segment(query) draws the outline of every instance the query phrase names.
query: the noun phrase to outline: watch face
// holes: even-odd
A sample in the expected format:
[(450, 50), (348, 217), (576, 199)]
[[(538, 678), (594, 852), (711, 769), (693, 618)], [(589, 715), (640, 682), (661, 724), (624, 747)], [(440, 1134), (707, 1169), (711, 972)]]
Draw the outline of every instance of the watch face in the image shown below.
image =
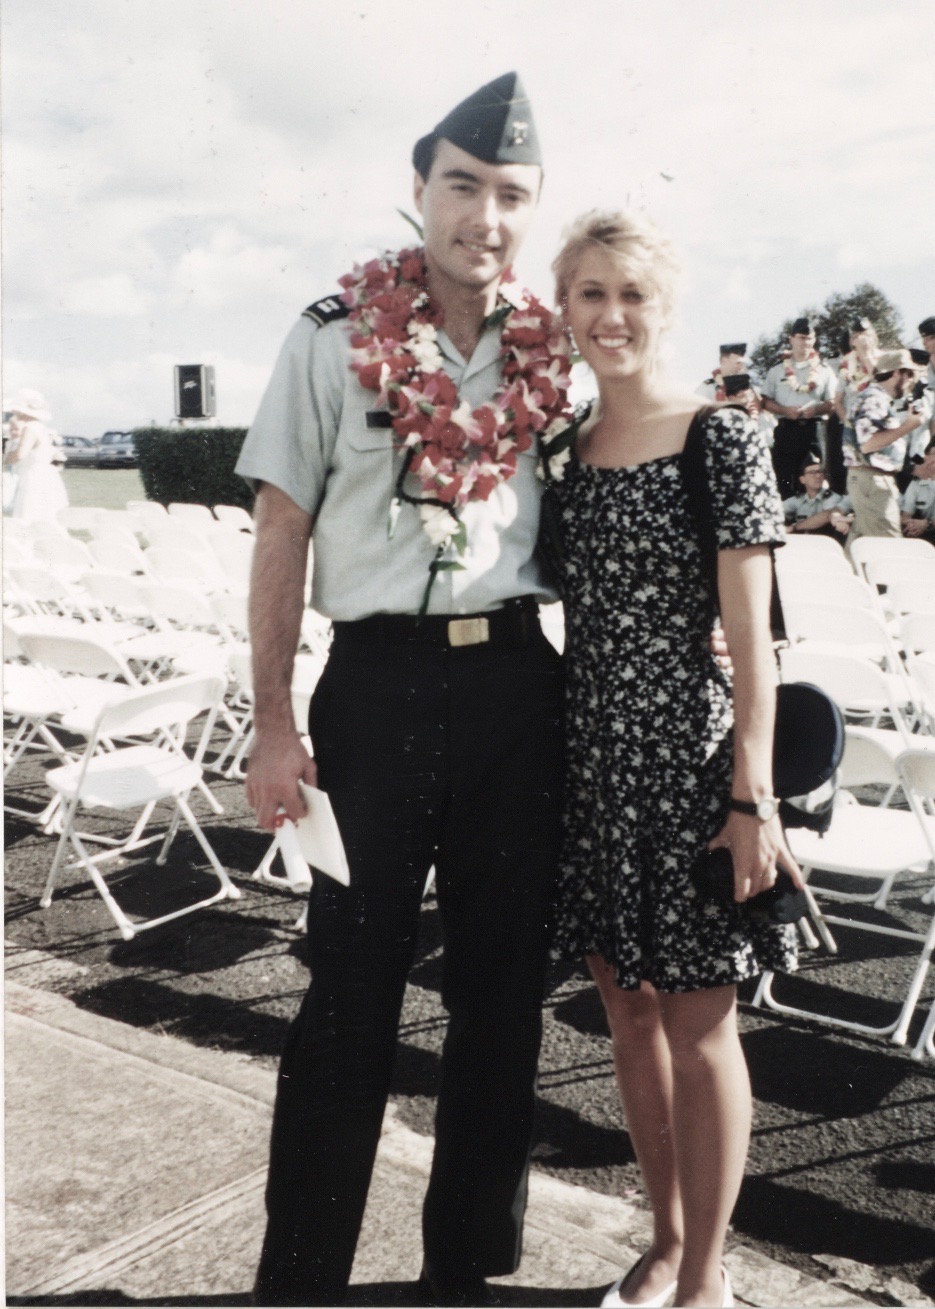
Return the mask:
[(778, 801), (773, 797), (768, 797), (759, 801), (756, 807), (757, 817), (764, 822), (769, 821), (778, 811)]

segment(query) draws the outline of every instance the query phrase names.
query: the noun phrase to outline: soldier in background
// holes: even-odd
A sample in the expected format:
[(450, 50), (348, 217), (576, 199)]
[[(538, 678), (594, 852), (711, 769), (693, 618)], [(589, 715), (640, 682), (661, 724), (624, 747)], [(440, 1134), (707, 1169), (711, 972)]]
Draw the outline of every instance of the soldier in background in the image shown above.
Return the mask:
[(824, 535), (840, 541), (849, 532), (852, 515), (852, 506), (848, 497), (836, 495), (827, 484), (824, 467), (817, 453), (813, 452), (803, 465), (799, 475), (801, 493), (782, 501), (787, 532), (795, 534), (803, 533)]
[(869, 318), (861, 317), (851, 323), (848, 335), (848, 349), (836, 365), (837, 390), (834, 399), (834, 412), (829, 417), (826, 437), (825, 464), (831, 488), (838, 494), (843, 494), (846, 487), (846, 471), (843, 453), (844, 445), (854, 445), (852, 417), (858, 398), (872, 380), (875, 361), (879, 351), (878, 335)]
[(696, 394), (711, 402), (718, 403), (724, 402), (728, 398), (725, 389), (725, 379), (744, 373), (747, 346), (745, 342), (720, 344), (719, 351), (719, 364), (697, 389)]
[(836, 385), (832, 371), (821, 359), (815, 347), (815, 332), (809, 318), (801, 317), (793, 323), (789, 339), (789, 352), (786, 358), (768, 371), (762, 393), (762, 408), (778, 418), (774, 436), (772, 456), (780, 493), (785, 499), (796, 493), (799, 470), (810, 449), (824, 450), (822, 419), (831, 412)]

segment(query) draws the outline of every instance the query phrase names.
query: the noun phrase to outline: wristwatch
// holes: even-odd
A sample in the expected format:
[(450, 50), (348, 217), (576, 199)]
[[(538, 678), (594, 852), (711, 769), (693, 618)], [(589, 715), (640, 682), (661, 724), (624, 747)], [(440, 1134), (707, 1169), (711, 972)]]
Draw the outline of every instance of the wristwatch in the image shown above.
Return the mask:
[(729, 804), (731, 810), (756, 818), (762, 823), (766, 823), (776, 816), (779, 810), (779, 801), (774, 795), (763, 798), (756, 802), (740, 800), (732, 797)]

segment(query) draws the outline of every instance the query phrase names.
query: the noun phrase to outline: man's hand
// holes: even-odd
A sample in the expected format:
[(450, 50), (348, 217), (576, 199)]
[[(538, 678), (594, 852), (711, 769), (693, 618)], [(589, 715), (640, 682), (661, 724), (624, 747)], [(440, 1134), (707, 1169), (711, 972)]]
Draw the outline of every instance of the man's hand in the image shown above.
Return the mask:
[(925, 532), (929, 525), (926, 519), (909, 518), (904, 524), (904, 534), (908, 537), (912, 538), (919, 537)]
[(723, 628), (719, 624), (712, 629), (710, 639), (710, 649), (720, 667), (729, 670), (733, 667), (729, 649)]
[(307, 813), (307, 807), (298, 786), (299, 779), (310, 786), (317, 786), (317, 767), (305, 749), (297, 732), (258, 734), (249, 760), (246, 784), (246, 798), (256, 814), (258, 825), (267, 830), (272, 830), (281, 825), (284, 815), (296, 822)]

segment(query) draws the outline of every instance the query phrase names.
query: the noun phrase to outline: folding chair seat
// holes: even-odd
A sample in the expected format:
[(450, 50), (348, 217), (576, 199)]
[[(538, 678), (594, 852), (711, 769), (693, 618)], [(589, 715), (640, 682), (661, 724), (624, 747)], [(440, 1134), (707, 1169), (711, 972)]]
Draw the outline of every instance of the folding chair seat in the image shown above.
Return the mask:
[(168, 525), (168, 516), (165, 506), (158, 502), (132, 500), (127, 502), (126, 510), (132, 529), (148, 543), (151, 531), (156, 532)]
[(240, 506), (228, 505), (215, 505), (212, 510), (217, 521), (233, 526), (240, 531), (254, 533), (254, 522), (248, 511)]
[(935, 614), (935, 576), (923, 582), (901, 580), (890, 584), (885, 593), (880, 598), (881, 607), (896, 618), (909, 614)]
[(215, 523), (213, 529), (207, 533), (207, 540), (228, 591), (238, 594), (248, 595), (254, 547), (254, 538), (228, 525)]
[[(188, 802), (191, 791), (202, 782), (201, 762), (225, 686), (221, 678), (196, 676), (177, 679), (135, 692), (120, 704), (102, 709), (81, 760), (50, 770), (46, 782), (63, 801), (63, 829), (40, 903), (47, 909), (69, 845), (77, 856), (70, 867), (86, 870), (125, 939), (219, 901), (240, 896), (204, 834)], [(116, 900), (99, 867), (108, 859), (120, 858), (155, 841), (162, 841), (155, 865), (164, 865), (182, 820), (191, 829), (221, 887), (215, 894), (171, 912), (132, 923)], [(77, 831), (75, 824), (78, 808), (141, 812), (128, 836), (93, 855), (88, 851), (88, 836)], [(171, 800), (175, 810), (167, 829), (154, 836), (143, 836), (156, 804)], [(190, 723), (204, 713), (207, 717), (192, 758), (187, 755), (180, 739)], [(106, 753), (97, 753), (99, 742), (145, 735), (153, 737), (149, 744), (125, 746)]]
[(69, 583), (77, 582), (85, 571), (94, 566), (94, 560), (87, 547), (81, 542), (66, 533), (60, 536), (51, 535), (37, 538), (33, 546), (33, 553), (36, 564)]
[[(898, 875), (926, 868), (935, 856), (933, 821), (921, 805), (922, 797), (935, 798), (935, 758), (929, 753), (910, 749), (896, 759), (896, 769), (911, 806), (909, 812), (848, 803), (836, 805), (829, 831), (824, 836), (794, 828), (787, 833), (791, 850), (807, 878), (811, 896), (840, 900), (849, 898), (847, 894), (815, 886), (810, 875), (816, 869), (859, 879), (883, 879), (887, 892)], [(920, 955), (896, 1017), (890, 1024), (875, 1026), (782, 1004), (772, 995), (773, 973), (763, 973), (753, 1004), (764, 1004), (777, 1011), (814, 1020), (869, 1035), (889, 1036), (895, 1044), (905, 1044), (909, 1025), (923, 987), (935, 941), (935, 912), (926, 932), (872, 922), (820, 913), (815, 925), (828, 924), (920, 944)], [(872, 742), (866, 741), (864, 750), (872, 750)], [(880, 768), (886, 768), (886, 760), (881, 757)]]

